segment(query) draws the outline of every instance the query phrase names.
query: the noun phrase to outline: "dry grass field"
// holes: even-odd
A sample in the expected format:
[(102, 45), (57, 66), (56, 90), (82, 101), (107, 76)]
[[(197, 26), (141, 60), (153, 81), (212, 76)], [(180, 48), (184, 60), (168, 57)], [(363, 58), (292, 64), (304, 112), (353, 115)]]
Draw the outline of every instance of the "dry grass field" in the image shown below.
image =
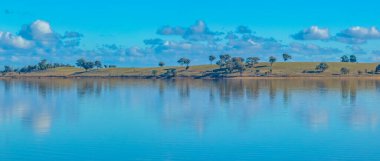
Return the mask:
[[(165, 73), (165, 69), (171, 68), (175, 68), (177, 71), (177, 76), (181, 76), (185, 77), (188, 76), (192, 77), (201, 76), (205, 72), (220, 68), (215, 65), (200, 65), (198, 66), (192, 66), (187, 70), (185, 70), (185, 67), (167, 67), (145, 68), (113, 68), (93, 69), (88, 71), (78, 68), (70, 67), (66, 67), (50, 69), (45, 71), (34, 72), (22, 74), (14, 73), (9, 73), (5, 76), (24, 77), (133, 77), (140, 77), (151, 76), (153, 70), (156, 70), (158, 75)], [(325, 72), (321, 73), (313, 74), (303, 73), (303, 71), (310, 71), (315, 70), (315, 67), (320, 63), (314, 62), (279, 62), (273, 64), (271, 76), (306, 77), (311, 77), (315, 76), (322, 77), (327, 77), (340, 75), (340, 69), (344, 67), (348, 68), (350, 70), (350, 74), (344, 76), (358, 76), (358, 71), (364, 72), (360, 75), (365, 76), (370, 74), (365, 73), (365, 71), (370, 72), (374, 70), (378, 64), (376, 63), (350, 63), (332, 62), (326, 63), (330, 66)], [(261, 74), (270, 71), (269, 63), (258, 63), (256, 68), (249, 68), (241, 75), (247, 77), (255, 75), (256, 70), (259, 70)], [(229, 76), (240, 76), (240, 73), (232, 73), (234, 74), (229, 74)]]

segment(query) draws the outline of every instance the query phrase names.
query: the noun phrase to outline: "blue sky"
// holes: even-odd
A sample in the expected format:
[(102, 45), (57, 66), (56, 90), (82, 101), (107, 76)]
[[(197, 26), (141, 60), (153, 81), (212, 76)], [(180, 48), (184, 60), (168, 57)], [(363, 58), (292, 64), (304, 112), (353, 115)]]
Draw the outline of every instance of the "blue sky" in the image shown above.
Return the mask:
[[(340, 1), (322, 0), (316, 1), (294, 0), (265, 0), (247, 0), (233, 1), (229, 0), (209, 1), (202, 0), (182, 1), (168, 0), (164, 1), (142, 0), (101, 0), (95, 1), (61, 0), (52, 1), (48, 0), (3, 0), (0, 4), (0, 55), (0, 65), (11, 64), (18, 66), (36, 62), (45, 57), (50, 61), (70, 63), (81, 57), (93, 60), (98, 59), (110, 64), (116, 64), (120, 66), (156, 66), (158, 61), (164, 61), (169, 65), (174, 65), (179, 57), (188, 57), (192, 59), (192, 64), (198, 64), (207, 63), (207, 57), (211, 54), (217, 55), (225, 53), (241, 57), (258, 56), (265, 60), (272, 55), (280, 57), (282, 53), (287, 52), (294, 56), (294, 61), (337, 61), (342, 54), (356, 54), (359, 60), (366, 62), (380, 61), (379, 29), (380, 25), (380, 2), (374, 0), (353, 1), (355, 0)], [(238, 33), (237, 28), (252, 31)]]

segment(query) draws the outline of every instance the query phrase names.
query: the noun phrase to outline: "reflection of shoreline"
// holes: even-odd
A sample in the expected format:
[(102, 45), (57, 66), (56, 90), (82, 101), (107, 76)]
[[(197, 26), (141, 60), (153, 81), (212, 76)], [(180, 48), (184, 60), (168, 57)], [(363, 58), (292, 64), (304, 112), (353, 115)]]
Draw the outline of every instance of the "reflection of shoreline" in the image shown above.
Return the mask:
[[(358, 107), (362, 101), (363, 94), (371, 93), (371, 98), (376, 98), (376, 94), (380, 93), (380, 81), (374, 80), (342, 80), (338, 79), (320, 80), (284, 79), (274, 80), (244, 80), (240, 79), (220, 80), (192, 80), (188, 79), (178, 80), (144, 80), (122, 79), (26, 79), (22, 80), (0, 80), (0, 89), (4, 94), (0, 96), (0, 121), (4, 124), (5, 120), (19, 118), (24, 126), (31, 128), (37, 133), (49, 133), (56, 119), (62, 119), (62, 115), (78, 117), (77, 113), (80, 109), (78, 102), (110, 100), (114, 103), (115, 108), (121, 108), (120, 102), (126, 102), (122, 106), (135, 107), (144, 107), (145, 112), (151, 114), (166, 127), (192, 126), (200, 133), (206, 130), (219, 115), (225, 114), (227, 120), (242, 127), (250, 127), (252, 120), (258, 119), (263, 116), (276, 118), (276, 112), (283, 110), (289, 113), (289, 117), (296, 117), (299, 123), (306, 124), (309, 129), (320, 129), (329, 126), (333, 120), (338, 119), (353, 128), (364, 127), (378, 128), (380, 111), (370, 106)], [(72, 113), (66, 113), (69, 108)], [(147, 102), (154, 102), (153, 105)]]

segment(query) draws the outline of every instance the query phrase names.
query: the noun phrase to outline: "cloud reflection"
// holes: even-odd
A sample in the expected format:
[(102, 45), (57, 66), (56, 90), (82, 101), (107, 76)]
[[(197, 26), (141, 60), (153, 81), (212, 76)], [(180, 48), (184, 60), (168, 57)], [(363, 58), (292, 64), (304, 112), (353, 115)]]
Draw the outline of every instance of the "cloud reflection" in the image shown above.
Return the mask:
[(58, 120), (67, 120), (71, 122), (81, 121), (81, 113), (89, 112), (89, 105), (99, 109), (106, 110), (116, 109), (115, 112), (123, 108), (136, 109), (151, 116), (165, 128), (190, 127), (197, 133), (202, 134), (221, 120), (227, 121), (226, 126), (236, 126), (246, 130), (256, 126), (268, 119), (280, 121), (286, 118), (295, 118), (297, 126), (304, 126), (308, 128), (321, 130), (330, 128), (334, 121), (343, 122), (352, 129), (363, 128), (379, 129), (380, 109), (374, 108), (379, 102), (376, 98), (380, 96), (380, 83), (376, 80), (343, 80), (335, 79), (321, 80), (317, 79), (303, 80), (299, 79), (289, 80), (141, 80), (119, 79), (55, 79), (49, 80), (33, 79), (25, 80), (0, 80), (0, 127), (5, 124), (14, 124), (18, 119), (23, 126), (38, 134), (48, 134)]

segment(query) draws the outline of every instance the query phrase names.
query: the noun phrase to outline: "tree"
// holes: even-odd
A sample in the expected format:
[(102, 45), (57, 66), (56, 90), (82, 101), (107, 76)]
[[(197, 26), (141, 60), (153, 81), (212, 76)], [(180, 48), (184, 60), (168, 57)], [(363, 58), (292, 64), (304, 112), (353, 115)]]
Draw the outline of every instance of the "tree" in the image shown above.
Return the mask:
[(350, 55), (350, 62), (355, 63), (357, 62), (357, 59), (355, 55)]
[(191, 60), (187, 58), (184, 59), (184, 64), (186, 64), (186, 70), (190, 69), (189, 68), (189, 64), (191, 63)]
[(160, 62), (157, 64), (161, 67), (165, 66), (165, 63), (161, 61), (162, 62)]
[(3, 73), (6, 73), (13, 72), (13, 68), (9, 66), (4, 66), (4, 70)]
[(94, 62), (89, 62), (82, 58), (80, 59), (78, 59), (76, 63), (77, 66), (80, 67), (84, 68), (87, 72), (88, 69), (90, 69), (94, 68), (95, 64)]
[(95, 67), (98, 68), (98, 69), (103, 67), (101, 62), (97, 60), (97, 61), (94, 62)]
[(269, 61), (272, 68), (273, 63), (275, 63), (277, 59), (273, 56), (270, 56), (269, 59)]
[(292, 59), (292, 56), (286, 53), (284, 53), (283, 56), (283, 58), (285, 62), (289, 60), (290, 59)]
[(251, 68), (255, 66), (254, 65), (258, 64), (258, 63), (260, 59), (261, 58), (255, 57), (248, 57), (246, 61), (247, 67)]
[(232, 57), (233, 68), (229, 71), (232, 72), (233, 70), (233, 69), (237, 69), (240, 73), (240, 75), (242, 75), (245, 69), (245, 66), (244, 59), (240, 57), (234, 57), (233, 59)]
[(219, 65), (220, 68), (228, 66), (226, 65), (230, 63), (228, 62), (231, 62), (231, 56), (228, 54), (224, 54), (219, 56), (220, 60), (217, 61), (216, 64)]
[(45, 59), (41, 60), (38, 64), (38, 70), (46, 70), (48, 67), (47, 61), (48, 60)]
[(91, 69), (95, 67), (95, 63), (93, 62), (86, 62), (84, 67), (83, 68), (87, 71), (89, 69)]
[(210, 64), (212, 64), (212, 62), (217, 58), (213, 55), (210, 55), (209, 58)]
[(216, 63), (217, 66), (218, 64), (219, 68), (221, 68), (223, 67), (223, 64), (221, 60), (218, 60)]
[(231, 60), (231, 56), (228, 54), (224, 54), (219, 56), (222, 63), (225, 63)]
[(340, 71), (342, 75), (346, 75), (349, 74), (350, 70), (348, 68), (344, 67), (340, 69)]
[(345, 55), (341, 57), (341, 62), (350, 62), (350, 60), (348, 56)]
[(329, 68), (328, 64), (323, 62), (321, 63), (316, 66), (316, 70), (318, 70), (322, 72), (323, 72)]
[(183, 57), (184, 58), (181, 58), (177, 61), (181, 66), (186, 65), (186, 71), (189, 67), (190, 62), (191, 64), (191, 60), (187, 58)]
[(380, 72), (380, 64), (376, 67), (375, 71), (376, 73)]
[(76, 62), (76, 64), (78, 67), (82, 67), (83, 68), (86, 62), (87, 61), (83, 58), (80, 59), (79, 58)]
[(184, 64), (185, 58), (181, 58), (176, 62), (182, 66), (185, 64), (185, 62)]

